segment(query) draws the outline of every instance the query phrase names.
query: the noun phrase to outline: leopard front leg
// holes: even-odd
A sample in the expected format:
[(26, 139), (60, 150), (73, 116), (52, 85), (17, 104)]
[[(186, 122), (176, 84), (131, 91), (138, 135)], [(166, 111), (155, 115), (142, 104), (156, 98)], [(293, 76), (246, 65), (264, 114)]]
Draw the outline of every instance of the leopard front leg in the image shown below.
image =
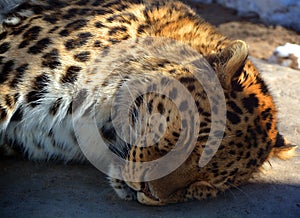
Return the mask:
[(220, 192), (220, 188), (218, 188), (215, 186), (205, 181), (197, 181), (189, 186), (189, 187), (186, 191), (185, 199), (194, 199), (201, 200), (206, 199), (212, 197), (216, 197), (219, 192)]
[(137, 192), (133, 189), (128, 186), (125, 181), (117, 178), (120, 178), (121, 172), (120, 168), (117, 165), (111, 164), (109, 170), (109, 175), (108, 179), (111, 186), (119, 197), (122, 199), (127, 200), (136, 200), (137, 198)]

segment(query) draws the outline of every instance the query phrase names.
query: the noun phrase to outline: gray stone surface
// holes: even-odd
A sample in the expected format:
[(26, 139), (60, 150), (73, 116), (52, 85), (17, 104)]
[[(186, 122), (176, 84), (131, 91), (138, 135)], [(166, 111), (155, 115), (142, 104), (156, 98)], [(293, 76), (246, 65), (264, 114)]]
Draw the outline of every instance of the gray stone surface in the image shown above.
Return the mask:
[[(105, 176), (90, 165), (66, 165), (50, 163), (34, 163), (29, 161), (6, 159), (0, 161), (0, 217), (132, 217), (221, 217), (300, 217), (300, 156), (287, 161), (271, 160), (271, 166), (266, 164), (264, 173), (259, 174), (248, 184), (228, 191), (214, 199), (203, 201), (196, 201), (159, 207), (151, 207), (142, 205), (136, 202), (128, 202), (118, 199), (106, 181)], [(270, 87), (278, 106), (281, 131), (294, 143), (300, 145), (300, 72), (283, 67), (267, 64), (259, 60), (254, 60)]]
[(268, 24), (280, 25), (294, 29), (299, 32), (300, 30), (300, 22), (299, 24), (300, 14), (299, 12), (300, 8), (300, 4), (299, 0), (242, 0), (244, 1), (238, 0), (193, 0), (194, 2), (211, 3), (217, 3), (229, 8), (235, 9), (239, 15), (246, 17), (258, 17), (264, 22)]

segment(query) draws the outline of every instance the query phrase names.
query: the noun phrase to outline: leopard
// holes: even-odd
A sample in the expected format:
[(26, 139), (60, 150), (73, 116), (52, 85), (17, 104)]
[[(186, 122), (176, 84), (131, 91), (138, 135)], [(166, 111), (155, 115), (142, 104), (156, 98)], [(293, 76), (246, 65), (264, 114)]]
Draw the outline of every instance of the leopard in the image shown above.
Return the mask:
[[(0, 156), (20, 154), (26, 158), (35, 161), (85, 162), (89, 160), (89, 147), (97, 144), (97, 140), (91, 140), (92, 128), (84, 128), (80, 139), (73, 120), (83, 121), (92, 117), (95, 122), (94, 127), (105, 145), (108, 165), (108, 181), (119, 197), (126, 200), (134, 200), (147, 205), (163, 205), (191, 200), (204, 200), (246, 183), (272, 157), (286, 159), (293, 156), (296, 146), (286, 140), (280, 133), (277, 126), (277, 111), (272, 95), (258, 70), (248, 57), (248, 46), (243, 40), (231, 40), (219, 32), (182, 1), (135, 0), (25, 0), (2, 15), (0, 38)], [(120, 111), (123, 106), (129, 108), (125, 114)], [(138, 133), (131, 138), (127, 131)], [(123, 161), (123, 165), (117, 164), (119, 159)]]

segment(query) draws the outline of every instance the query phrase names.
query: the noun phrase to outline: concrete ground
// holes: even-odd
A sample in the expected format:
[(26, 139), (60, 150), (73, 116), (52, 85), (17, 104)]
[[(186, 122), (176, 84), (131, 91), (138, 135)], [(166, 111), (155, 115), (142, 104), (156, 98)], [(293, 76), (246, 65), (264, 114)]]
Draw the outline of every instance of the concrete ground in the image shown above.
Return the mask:
[[(0, 161), (0, 217), (132, 217), (223, 217), (300, 217), (300, 156), (287, 161), (271, 160), (271, 166), (266, 164), (266, 172), (259, 175), (248, 184), (228, 191), (214, 199), (203, 201), (195, 201), (161, 207), (151, 207), (142, 205), (136, 202), (127, 202), (119, 199), (107, 183), (105, 175), (89, 165), (65, 165), (50, 163), (34, 163), (29, 161), (6, 159)], [(300, 72), (286, 68), (267, 64), (259, 60), (254, 60), (270, 87), (279, 108), (280, 129), (287, 138), (294, 143), (300, 145)]]

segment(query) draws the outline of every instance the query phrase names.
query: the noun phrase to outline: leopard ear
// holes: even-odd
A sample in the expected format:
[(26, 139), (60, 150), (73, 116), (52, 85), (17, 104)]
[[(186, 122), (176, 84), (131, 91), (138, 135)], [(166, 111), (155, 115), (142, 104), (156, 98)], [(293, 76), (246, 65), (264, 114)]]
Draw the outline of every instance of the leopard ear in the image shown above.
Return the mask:
[(285, 160), (299, 155), (296, 150), (298, 146), (295, 145), (291, 143), (284, 137), (280, 134), (278, 133), (276, 138), (276, 142), (270, 153), (269, 157), (276, 157), (280, 159)]
[(217, 53), (211, 54), (207, 57), (206, 57), (208, 61), (215, 70), (222, 86), (226, 89), (230, 88), (230, 86), (232, 79), (235, 75), (236, 73), (240, 71), (244, 64), (248, 56), (248, 47), (246, 43), (244, 41), (240, 40), (235, 40), (226, 47), (219, 52)]

